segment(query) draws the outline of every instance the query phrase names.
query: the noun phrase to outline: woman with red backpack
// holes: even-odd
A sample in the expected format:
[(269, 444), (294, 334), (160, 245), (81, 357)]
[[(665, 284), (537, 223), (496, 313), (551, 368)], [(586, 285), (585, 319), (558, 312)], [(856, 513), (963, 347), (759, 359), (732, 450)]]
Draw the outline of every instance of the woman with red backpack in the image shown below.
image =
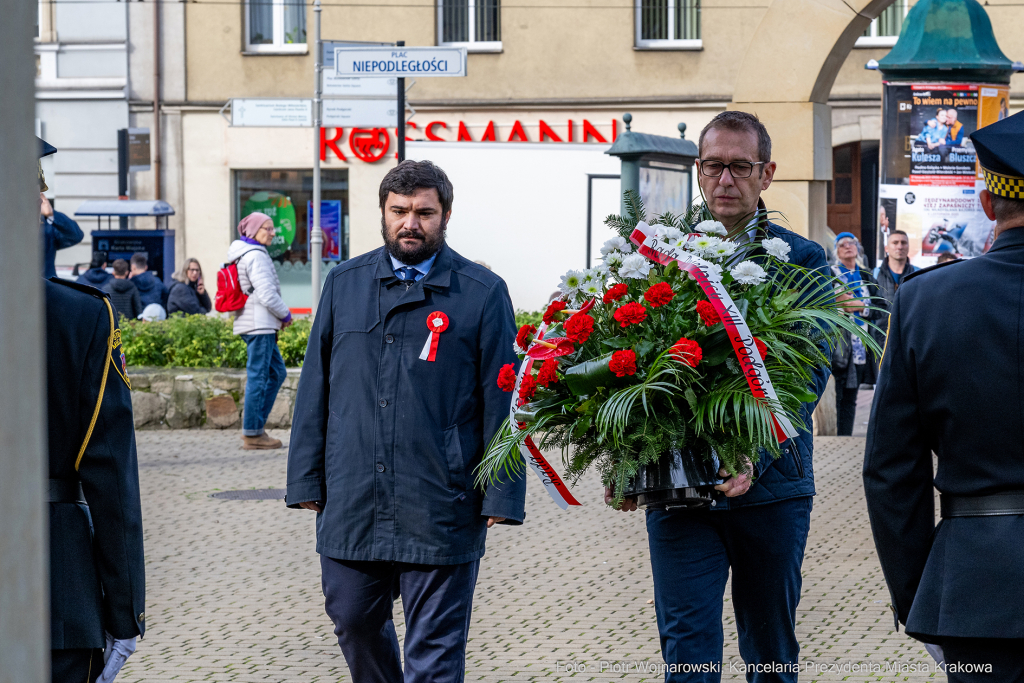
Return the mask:
[(271, 217), (257, 212), (244, 217), (238, 226), (239, 238), (230, 245), (228, 253), (229, 265), (218, 274), (218, 281), (232, 277), (230, 265), (234, 265), (237, 276), (237, 288), (231, 302), (225, 302), (218, 290), (217, 307), (245, 305), (233, 309), (236, 316), (232, 330), (247, 343), (247, 378), (245, 391), (243, 421), (243, 449), (273, 449), (282, 447), (282, 442), (267, 435), (264, 427), (286, 375), (285, 365), (277, 345), (277, 332), (291, 324), (292, 318), (289, 309), (282, 299), (279, 279), (266, 247), (270, 245), (275, 235), (275, 228)]

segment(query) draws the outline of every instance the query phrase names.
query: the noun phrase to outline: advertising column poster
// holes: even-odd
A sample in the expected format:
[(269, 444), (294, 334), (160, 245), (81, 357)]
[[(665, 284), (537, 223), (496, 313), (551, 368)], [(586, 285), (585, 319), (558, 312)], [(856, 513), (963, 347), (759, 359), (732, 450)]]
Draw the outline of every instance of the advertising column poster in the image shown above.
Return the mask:
[(1008, 85), (885, 83), (879, 225), (882, 245), (886, 242), (890, 231), (898, 229), (907, 233), (910, 243), (910, 259), (917, 266), (933, 265), (940, 254), (945, 252), (961, 257), (973, 257), (985, 253), (992, 245), (994, 224), (984, 214), (977, 196), (984, 184), (974, 148), (968, 136), (979, 128), (1008, 116)]

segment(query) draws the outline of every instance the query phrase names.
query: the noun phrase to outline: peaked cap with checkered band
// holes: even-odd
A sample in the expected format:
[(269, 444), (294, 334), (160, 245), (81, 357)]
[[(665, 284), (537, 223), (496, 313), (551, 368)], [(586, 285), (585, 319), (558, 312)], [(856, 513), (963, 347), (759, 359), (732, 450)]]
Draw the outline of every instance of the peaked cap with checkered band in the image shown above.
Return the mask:
[(995, 195), (1012, 199), (1024, 199), (1024, 111), (984, 127), (970, 135), (976, 151), (985, 178), (986, 188)]

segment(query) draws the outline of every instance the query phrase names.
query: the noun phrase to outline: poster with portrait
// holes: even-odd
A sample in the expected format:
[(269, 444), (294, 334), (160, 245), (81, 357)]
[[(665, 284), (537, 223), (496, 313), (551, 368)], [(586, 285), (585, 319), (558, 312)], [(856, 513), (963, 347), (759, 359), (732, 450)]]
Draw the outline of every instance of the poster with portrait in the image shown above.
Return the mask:
[(983, 214), (977, 195), (984, 187), (974, 148), (968, 136), (978, 129), (1008, 115), (1008, 88), (1004, 86), (956, 83), (888, 83), (884, 83), (881, 180), (879, 215), (880, 245), (884, 245), (890, 231), (896, 228), (909, 234), (911, 262), (921, 266), (933, 265), (942, 252), (966, 258), (981, 255), (991, 246), (993, 223)]

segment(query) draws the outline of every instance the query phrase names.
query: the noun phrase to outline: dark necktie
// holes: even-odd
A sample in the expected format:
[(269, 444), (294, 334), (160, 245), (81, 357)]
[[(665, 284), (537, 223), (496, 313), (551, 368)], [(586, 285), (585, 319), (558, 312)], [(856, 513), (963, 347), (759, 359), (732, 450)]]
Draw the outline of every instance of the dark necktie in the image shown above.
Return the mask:
[(401, 280), (408, 282), (415, 282), (418, 271), (412, 267), (404, 266), (397, 269), (396, 273)]

